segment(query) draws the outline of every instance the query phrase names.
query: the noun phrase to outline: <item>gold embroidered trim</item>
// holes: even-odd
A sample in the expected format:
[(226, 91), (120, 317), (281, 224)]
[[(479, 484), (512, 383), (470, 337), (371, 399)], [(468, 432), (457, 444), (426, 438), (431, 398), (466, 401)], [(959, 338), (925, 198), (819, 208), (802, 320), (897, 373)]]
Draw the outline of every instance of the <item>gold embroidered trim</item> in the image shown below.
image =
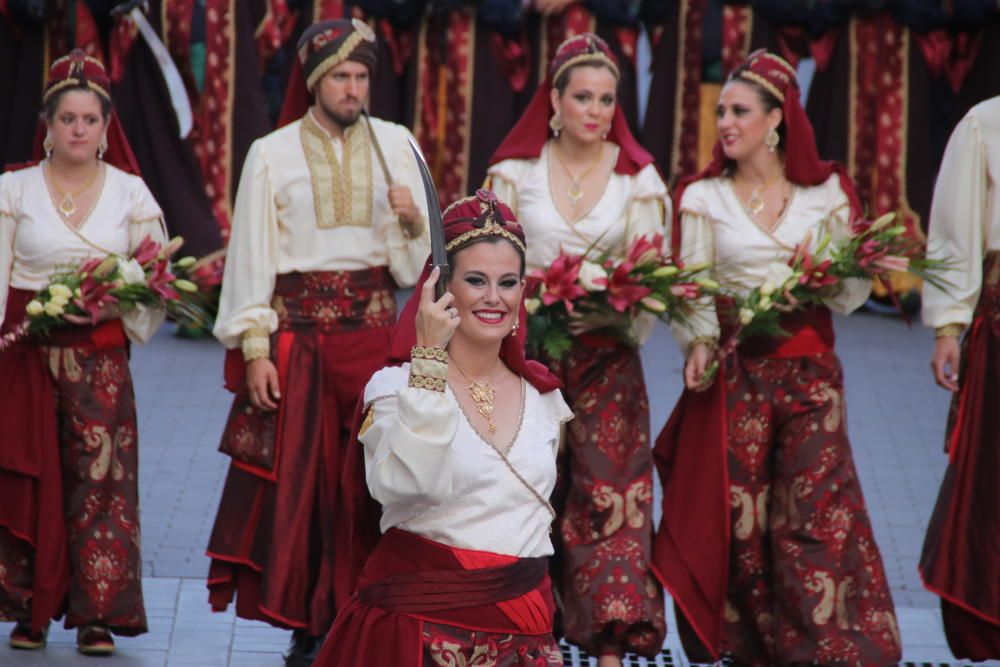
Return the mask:
[(370, 427), (374, 421), (374, 411), (369, 406), (365, 412), (365, 417), (359, 429), (358, 434), (359, 437), (365, 434), (365, 433)]
[(434, 378), (442, 380), (447, 380), (448, 374), (448, 363), (435, 360), (425, 359), (414, 359), (411, 363), (410, 374), (414, 376), (418, 376), (426, 378)]
[(489, 220), (482, 228), (474, 229), (459, 236), (446, 244), (446, 251), (451, 251), (455, 248), (474, 238), (493, 235), (500, 236), (508, 240), (521, 250), (522, 253), (526, 253), (526, 248), (523, 242), (515, 235), (499, 225)]
[(307, 91), (312, 92), (317, 81), (331, 69), (345, 61), (347, 57), (361, 42), (366, 40), (366, 36), (361, 32), (355, 29), (355, 32), (351, 33), (337, 50), (332, 54), (323, 59), (316, 67), (306, 80)]
[(762, 86), (778, 99), (783, 104), (785, 100), (785, 95), (772, 83), (764, 77), (752, 71), (745, 71), (739, 74), (739, 78), (750, 80)]
[(953, 323), (935, 328), (935, 338), (950, 337), (960, 337), (964, 332), (966, 327), (963, 324)]
[(685, 357), (690, 356), (690, 354), (697, 345), (702, 344), (707, 345), (713, 352), (718, 350), (718, 342), (715, 337), (707, 336), (698, 336), (691, 341), (688, 345)]
[(52, 95), (63, 89), (75, 86), (85, 85), (93, 91), (97, 93), (108, 100), (112, 99), (106, 89), (92, 81), (72, 77), (55, 84), (44, 93), (43, 102), (47, 102)]
[(419, 359), (432, 360), (447, 363), (450, 361), (449, 355), (445, 349), (435, 347), (414, 345), (411, 349), (411, 359)]
[(566, 70), (572, 67), (589, 61), (593, 61), (608, 66), (612, 71), (616, 79), (620, 79), (620, 73), (616, 64), (605, 54), (599, 52), (597, 53), (584, 53), (570, 58), (557, 69), (552, 78), (553, 85)]
[(444, 393), (447, 382), (443, 379), (439, 378), (416, 375), (413, 371), (411, 366), (411, 371), (408, 380), (408, 387), (435, 391), (440, 393)]
[(329, 135), (312, 116), (310, 111), (303, 119), (300, 128), (300, 137), (310, 174), (317, 228), (324, 229), (346, 226), (371, 227), (373, 214), (373, 176), (371, 138), (365, 124), (357, 123), (345, 129), (343, 137), (343, 165), (337, 158)]
[(252, 328), (248, 329), (241, 334), (241, 340), (244, 340), (252, 338), (269, 338), (270, 335), (268, 330), (265, 328), (259, 327), (261, 328)]
[(131, 220), (131, 224), (143, 224), (149, 222), (158, 221), (162, 219), (162, 214), (157, 214), (155, 215), (151, 215)]

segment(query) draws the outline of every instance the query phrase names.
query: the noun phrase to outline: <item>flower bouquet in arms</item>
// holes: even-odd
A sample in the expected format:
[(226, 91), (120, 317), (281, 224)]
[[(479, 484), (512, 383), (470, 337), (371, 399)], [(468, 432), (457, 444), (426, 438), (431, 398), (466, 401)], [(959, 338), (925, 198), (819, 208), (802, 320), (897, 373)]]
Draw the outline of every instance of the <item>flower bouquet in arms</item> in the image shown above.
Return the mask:
[(171, 271), (176, 277), (191, 283), (196, 287), (196, 291), (185, 294), (183, 300), (167, 302), (167, 313), (178, 325), (178, 335), (197, 337), (211, 332), (217, 315), (221, 293), (221, 284), (225, 267), (226, 249), (221, 249), (198, 259), (189, 256), (181, 259), (172, 264)]
[[(0, 338), (0, 352), (30, 335), (46, 335), (52, 328), (73, 324), (83, 325), (96, 324), (102, 313), (112, 306), (123, 312), (140, 305), (165, 308), (189, 318), (201, 320), (209, 317), (191, 296), (199, 292), (198, 284), (173, 274), (170, 256), (180, 248), (184, 240), (177, 236), (164, 246), (145, 237), (129, 258), (115, 254), (89, 260), (75, 269), (53, 275), (48, 286), (37, 293), (27, 305), (25, 319), (12, 331)], [(186, 258), (179, 263), (196, 264)]]
[[(928, 259), (923, 245), (908, 235), (904, 226), (892, 224), (896, 213), (889, 213), (873, 221), (854, 224), (855, 234), (839, 243), (832, 243), (830, 233), (826, 234), (814, 250), (810, 250), (813, 241), (810, 234), (796, 248), (788, 262), (777, 261), (768, 266), (767, 277), (760, 286), (746, 294), (731, 295), (738, 310), (739, 327), (726, 346), (730, 352), (739, 342), (758, 335), (785, 335), (780, 323), (782, 313), (817, 304), (822, 304), (841, 290), (845, 280), (853, 278), (887, 280), (890, 272), (909, 272), (942, 289), (946, 287), (939, 273), (947, 267), (945, 261)], [(728, 351), (723, 349), (720, 358)]]
[(629, 344), (635, 344), (631, 326), (631, 319), (641, 312), (649, 312), (662, 320), (683, 322), (695, 315), (694, 300), (713, 293), (719, 285), (704, 275), (707, 265), (685, 267), (666, 258), (662, 252), (663, 236), (657, 235), (652, 238), (638, 237), (629, 248), (624, 259), (617, 263), (605, 253), (599, 256), (560, 254), (548, 269), (533, 272), (528, 277), (525, 305), (529, 314), (527, 347), (532, 357), (543, 353), (554, 361), (559, 359), (570, 349), (574, 324), (585, 317), (608, 323), (598, 330)]

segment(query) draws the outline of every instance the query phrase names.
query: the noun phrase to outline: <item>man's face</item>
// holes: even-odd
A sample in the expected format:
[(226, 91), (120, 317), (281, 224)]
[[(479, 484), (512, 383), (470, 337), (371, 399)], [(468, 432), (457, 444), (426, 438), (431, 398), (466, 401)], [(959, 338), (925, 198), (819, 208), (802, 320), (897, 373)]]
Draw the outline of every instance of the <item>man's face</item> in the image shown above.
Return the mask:
[(318, 82), (315, 89), (316, 104), (322, 113), (342, 127), (347, 127), (356, 122), (368, 100), (370, 84), (369, 68), (358, 62), (347, 60), (328, 71)]

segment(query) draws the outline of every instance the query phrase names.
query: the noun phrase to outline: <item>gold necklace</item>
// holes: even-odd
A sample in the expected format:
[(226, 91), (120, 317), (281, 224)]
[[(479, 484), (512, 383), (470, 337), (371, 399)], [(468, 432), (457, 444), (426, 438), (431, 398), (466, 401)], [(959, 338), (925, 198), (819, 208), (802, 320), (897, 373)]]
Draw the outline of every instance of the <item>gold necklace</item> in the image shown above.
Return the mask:
[[(767, 191), (775, 184), (779, 181), (783, 174), (781, 171), (774, 178), (762, 185), (751, 187), (751, 197), (747, 200), (743, 201), (744, 205), (754, 220), (760, 214), (766, 205), (762, 198), (762, 194)], [(734, 181), (738, 180), (734, 176)], [(741, 181), (745, 184), (747, 181)]]
[(101, 173), (100, 165), (96, 170), (95, 173), (88, 183), (82, 188), (75, 192), (62, 192), (56, 185), (51, 173), (52, 168), (50, 163), (48, 167), (49, 182), (54, 193), (60, 200), (57, 208), (66, 219), (70, 218), (77, 212), (77, 206), (74, 197), (78, 197), (91, 188), (94, 184)]
[(571, 182), (566, 194), (575, 208), (584, 193), (583, 192), (581, 183), (602, 160), (604, 151), (604, 144), (602, 143), (596, 159), (577, 177), (573, 175), (568, 166), (563, 159), (556, 143), (553, 143), (553, 151), (558, 161), (569, 177)]
[(494, 403), (497, 393), (490, 381), (493, 381), (499, 367), (500, 361), (498, 357), (495, 365), (487, 379), (472, 380), (468, 374), (452, 358), (451, 361), (468, 383), (467, 388), (470, 395), (477, 407), (477, 411), (487, 420), (487, 430), (491, 435), (496, 433), (497, 427), (493, 422), (492, 418), (495, 408)]

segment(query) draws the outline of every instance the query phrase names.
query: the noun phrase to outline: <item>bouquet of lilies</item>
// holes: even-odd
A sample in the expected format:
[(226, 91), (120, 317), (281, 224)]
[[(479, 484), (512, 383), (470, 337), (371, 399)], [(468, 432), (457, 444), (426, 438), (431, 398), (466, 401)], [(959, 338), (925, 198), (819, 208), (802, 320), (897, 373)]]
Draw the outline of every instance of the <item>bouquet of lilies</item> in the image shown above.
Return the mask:
[(732, 345), (753, 336), (762, 335), (781, 335), (783, 331), (780, 326), (781, 313), (823, 302), (842, 288), (843, 281), (852, 278), (888, 280), (889, 272), (909, 272), (934, 285), (945, 288), (938, 272), (946, 268), (944, 261), (927, 259), (923, 244), (906, 234), (905, 226), (892, 224), (896, 213), (889, 213), (872, 222), (862, 221), (854, 225), (855, 234), (840, 243), (833, 243), (828, 232), (811, 252), (811, 234), (799, 244), (788, 262), (774, 262), (768, 267), (766, 279), (760, 286), (746, 294), (734, 296), (740, 325)]
[(177, 301), (167, 301), (166, 306), (168, 315), (181, 327), (189, 331), (210, 331), (214, 324), (214, 319), (218, 312), (219, 301), (221, 294), (221, 285), (225, 264), (225, 248), (198, 259), (188, 256), (176, 261), (171, 267), (171, 272), (178, 278), (196, 286), (196, 291), (185, 293), (184, 298)]
[(665, 321), (683, 321), (695, 314), (694, 301), (717, 290), (719, 285), (703, 274), (709, 266), (684, 266), (665, 257), (662, 250), (663, 236), (657, 235), (652, 238), (638, 237), (628, 249), (623, 260), (618, 263), (606, 253), (594, 257), (590, 251), (578, 256), (562, 252), (547, 269), (533, 272), (528, 277), (525, 306), (529, 314), (527, 347), (533, 356), (543, 353), (552, 359), (560, 359), (571, 346), (571, 324), (575, 318), (594, 315), (609, 322), (618, 322), (601, 329), (625, 342), (634, 343), (631, 330), (631, 318), (641, 312), (648, 312)]
[(122, 312), (140, 305), (165, 308), (197, 321), (208, 316), (193, 295), (199, 292), (199, 285), (174, 273), (175, 266), (193, 267), (197, 262), (192, 258), (185, 258), (172, 265), (170, 258), (182, 245), (183, 239), (176, 237), (163, 246), (146, 236), (129, 257), (114, 254), (89, 260), (75, 269), (53, 274), (48, 286), (37, 293), (27, 305), (25, 319), (12, 331), (0, 338), (0, 352), (29, 335), (45, 335), (53, 328), (71, 324), (95, 324), (105, 307), (115, 306)]

